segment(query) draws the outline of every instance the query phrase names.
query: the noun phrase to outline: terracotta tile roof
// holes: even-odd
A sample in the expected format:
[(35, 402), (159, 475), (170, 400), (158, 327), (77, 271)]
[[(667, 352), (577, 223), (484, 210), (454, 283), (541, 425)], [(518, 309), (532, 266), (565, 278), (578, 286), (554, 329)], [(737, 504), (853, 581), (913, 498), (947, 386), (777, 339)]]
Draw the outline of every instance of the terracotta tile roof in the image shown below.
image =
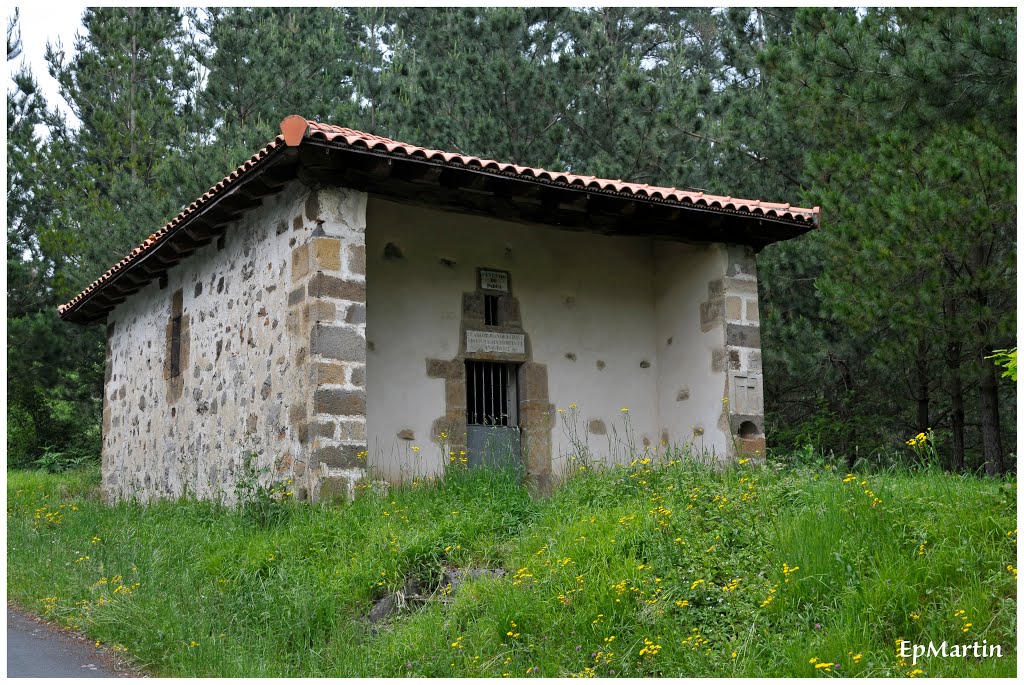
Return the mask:
[(329, 142), (334, 146), (343, 146), (417, 160), (429, 161), (492, 172), (522, 180), (572, 188), (590, 189), (623, 197), (644, 198), (696, 208), (770, 219), (803, 226), (807, 229), (818, 226), (820, 210), (795, 207), (788, 204), (742, 199), (663, 187), (544, 170), (417, 146), (339, 126), (307, 121), (303, 117), (292, 115), (281, 122), (282, 133), (182, 211), (162, 228), (153, 234), (76, 296), (57, 308), (61, 318), (66, 318), (78, 307), (168, 240), (185, 224), (202, 212), (210, 203), (220, 198), (281, 150), (298, 145), (304, 140)]
[(683, 204), (736, 211), (771, 218), (817, 225), (820, 209), (816, 207), (812, 209), (794, 207), (787, 204), (735, 198), (665, 187), (549, 171), (544, 169), (527, 167), (417, 146), (347, 128), (315, 122), (308, 122), (308, 138), (337, 142), (342, 141), (347, 145), (428, 160), (479, 168), (522, 177), (545, 180), (553, 183), (652, 198)]
[(283, 135), (279, 135), (271, 142), (260, 150), (184, 209), (174, 218), (158, 231), (152, 234), (138, 246), (67, 303), (58, 306), (58, 312), (62, 319), (77, 305), (99, 290), (126, 269), (161, 244), (183, 224), (203, 209), (212, 201), (262, 163), (276, 151), (286, 147)]

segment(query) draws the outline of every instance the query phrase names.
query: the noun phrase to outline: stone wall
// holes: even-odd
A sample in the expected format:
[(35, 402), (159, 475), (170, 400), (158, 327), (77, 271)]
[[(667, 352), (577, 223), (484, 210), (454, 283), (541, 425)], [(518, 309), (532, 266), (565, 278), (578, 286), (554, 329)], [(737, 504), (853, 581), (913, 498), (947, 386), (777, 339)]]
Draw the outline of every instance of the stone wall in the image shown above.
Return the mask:
[(398, 205), (345, 189), (312, 189), (295, 182), (226, 229), (225, 233), (118, 306), (108, 318), (102, 489), (109, 500), (193, 496), (233, 501), (242, 458), (255, 453), (265, 481), (289, 479), (298, 499), (351, 497), (370, 466), (390, 481), (439, 473), (460, 444), (450, 425), (464, 429), (466, 330), (481, 328), (477, 268), (495, 268), (511, 274), (511, 292), (497, 301), (506, 329), (525, 335), (526, 352), (509, 361), (519, 363), (520, 417), (530, 479), (542, 492), (572, 464), (568, 460), (582, 443), (599, 459), (628, 460), (629, 449), (652, 450), (670, 444), (691, 444), (724, 457), (764, 451), (756, 270), (753, 253), (745, 247), (702, 246), (565, 231)]
[(726, 454), (731, 457), (763, 457), (765, 448), (763, 398), (756, 261), (752, 248), (741, 246), (721, 247), (726, 259), (724, 275), (708, 282), (707, 300), (700, 305), (701, 330), (713, 336), (717, 343), (712, 356), (712, 371), (725, 374), (721, 412), (717, 427), (721, 434), (727, 436)]
[(723, 361), (728, 370), (728, 401), (722, 426), (735, 440), (730, 440), (733, 456), (764, 457), (765, 448), (763, 394), (756, 259), (752, 248), (741, 246), (728, 246), (728, 269), (722, 283), (723, 322), (725, 337)]
[(314, 225), (309, 242), (298, 245), (291, 252), (292, 268), (289, 301), (288, 330), (309, 341), (307, 375), (310, 393), (304, 406), (295, 406), (291, 419), (298, 427), (301, 443), (308, 445), (308, 472), (303, 474), (305, 486), (314, 499), (352, 498), (365, 472), (366, 456), (366, 265), (365, 261), (366, 194), (344, 189), (322, 189), (309, 195), (305, 204), (305, 215)]
[[(255, 453), (265, 481), (291, 479), (296, 497), (319, 497), (324, 481), (336, 489), (341, 462), (331, 458), (331, 450), (365, 443), (363, 337), (365, 286), (361, 239), (365, 218), (365, 195), (347, 191), (314, 192), (295, 182), (228, 227), (223, 235), (168, 271), (166, 278), (149, 284), (117, 307), (108, 318), (107, 362), (103, 420), (103, 491), (109, 500), (192, 496), (233, 501), (242, 458)], [(355, 405), (337, 405), (337, 392), (351, 392)], [(351, 412), (360, 415), (355, 419), (337, 419)], [(343, 482), (353, 483), (353, 468)]]

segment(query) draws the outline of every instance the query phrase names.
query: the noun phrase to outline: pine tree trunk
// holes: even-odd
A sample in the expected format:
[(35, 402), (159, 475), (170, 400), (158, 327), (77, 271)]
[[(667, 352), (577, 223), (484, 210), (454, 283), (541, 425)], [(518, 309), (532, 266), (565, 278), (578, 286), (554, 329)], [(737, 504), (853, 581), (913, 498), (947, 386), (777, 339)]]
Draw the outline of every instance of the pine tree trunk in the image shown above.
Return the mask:
[(949, 471), (959, 472), (963, 471), (965, 466), (965, 420), (964, 403), (960, 363), (960, 344), (951, 344), (947, 350), (947, 363), (950, 381), (951, 411), (952, 453), (949, 465)]
[(950, 379), (952, 450), (949, 466), (949, 471), (960, 472), (965, 471), (965, 420), (964, 401), (961, 370), (961, 356), (962, 346), (956, 321), (957, 301), (952, 293), (949, 281), (953, 278), (953, 274), (946, 272), (946, 292), (944, 298), (943, 309), (947, 332), (946, 363)]
[(992, 351), (987, 345), (979, 353), (980, 357), (981, 373), (979, 387), (979, 410), (980, 414), (983, 451), (986, 472), (988, 476), (1002, 475), (1005, 470), (1003, 460), (998, 405), (998, 390), (995, 365), (985, 357), (991, 355)]
[(844, 361), (832, 357), (833, 366), (840, 372), (841, 388), (833, 387), (831, 399), (832, 410), (838, 417), (841, 423), (848, 428), (848, 438), (840, 445), (833, 446), (837, 449), (845, 450), (847, 462), (847, 468), (851, 470), (854, 468), (857, 456), (855, 449), (857, 437), (855, 428), (855, 424), (852, 420), (854, 413), (851, 408), (850, 397), (852, 393), (853, 381), (849, 368)]
[(929, 403), (930, 402), (928, 368), (927, 361), (927, 341), (920, 340), (917, 347), (917, 356), (915, 361), (916, 371), (917, 392), (916, 396), (917, 404), (917, 426), (918, 432), (923, 433), (930, 429)]
[(133, 31), (131, 39), (131, 54), (130, 61), (131, 65), (130, 72), (129, 114), (130, 118), (129, 124), (130, 156), (132, 177), (136, 175), (137, 138), (136, 125), (136, 65), (138, 57), (137, 37)]

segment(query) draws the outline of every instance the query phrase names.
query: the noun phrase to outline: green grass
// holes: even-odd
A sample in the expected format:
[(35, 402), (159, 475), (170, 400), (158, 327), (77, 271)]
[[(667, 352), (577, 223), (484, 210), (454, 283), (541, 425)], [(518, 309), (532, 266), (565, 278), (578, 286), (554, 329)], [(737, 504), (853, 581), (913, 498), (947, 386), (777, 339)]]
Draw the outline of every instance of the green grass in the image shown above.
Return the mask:
[[(440, 482), (406, 487), (337, 507), (289, 505), (277, 524), (261, 528), (250, 515), (202, 502), (103, 505), (96, 496), (96, 471), (49, 475), (38, 472), (8, 472), (8, 595), (17, 603), (127, 652), (154, 674), (173, 676), (566, 676), (574, 674), (628, 676), (902, 676), (1013, 676), (1016, 670), (1016, 568), (1016, 483), (931, 472), (892, 471), (849, 478), (830, 470), (737, 467), (721, 473), (682, 459), (666, 464), (645, 463), (577, 476), (547, 500), (535, 501), (506, 474), (455, 472)], [(438, 602), (405, 611), (376, 633), (365, 619), (376, 598), (403, 586), (406, 575), (437, 581), (443, 564), (507, 569), (505, 577), (470, 580), (444, 605)], [(897, 639), (1001, 644), (1003, 658), (928, 658), (903, 665), (895, 654)]]

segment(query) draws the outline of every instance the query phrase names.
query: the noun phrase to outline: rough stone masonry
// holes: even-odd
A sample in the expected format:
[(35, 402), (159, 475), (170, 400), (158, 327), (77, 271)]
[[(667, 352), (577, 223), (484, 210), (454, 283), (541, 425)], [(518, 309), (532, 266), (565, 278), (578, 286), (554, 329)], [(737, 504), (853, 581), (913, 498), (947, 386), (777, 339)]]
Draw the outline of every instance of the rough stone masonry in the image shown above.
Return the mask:
[(312, 190), (295, 182), (225, 230), (224, 235), (169, 270), (165, 278), (151, 282), (109, 314), (107, 328), (107, 363), (103, 417), (103, 492), (109, 500), (193, 496), (233, 502), (237, 472), (244, 457), (254, 453), (267, 478), (292, 480), (298, 498), (349, 496), (364, 473), (365, 444), (365, 194), (344, 189)]

